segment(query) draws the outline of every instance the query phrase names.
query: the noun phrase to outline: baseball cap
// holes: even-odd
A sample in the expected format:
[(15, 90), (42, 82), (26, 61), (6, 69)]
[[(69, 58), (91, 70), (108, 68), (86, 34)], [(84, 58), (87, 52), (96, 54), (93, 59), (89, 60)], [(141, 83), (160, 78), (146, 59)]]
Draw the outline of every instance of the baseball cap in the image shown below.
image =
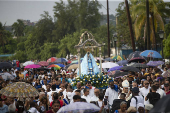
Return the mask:
[(138, 87), (134, 87), (132, 90), (133, 93), (139, 93), (139, 88)]

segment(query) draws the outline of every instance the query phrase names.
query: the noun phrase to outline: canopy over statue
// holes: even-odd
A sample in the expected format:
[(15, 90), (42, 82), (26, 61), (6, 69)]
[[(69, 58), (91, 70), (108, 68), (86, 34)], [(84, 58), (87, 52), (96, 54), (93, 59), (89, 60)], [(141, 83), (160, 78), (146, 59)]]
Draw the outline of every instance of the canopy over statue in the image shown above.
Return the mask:
[[(81, 35), (79, 43), (74, 47), (77, 49), (78, 55), (78, 67), (79, 71), (78, 71), (77, 75), (79, 75), (79, 76), (83, 74), (84, 75), (91, 74), (95, 74), (102, 73), (101, 60), (101, 47), (102, 45), (98, 43), (97, 42), (94, 38), (94, 36), (90, 33), (89, 33), (86, 31)], [(100, 62), (100, 68), (101, 66), (100, 71), (95, 61), (93, 56), (90, 52), (90, 51), (94, 51), (94, 48), (97, 48), (95, 49), (99, 48)], [(87, 50), (87, 54), (85, 55), (83, 60), (81, 64), (80, 59), (80, 49), (82, 49), (83, 48), (86, 52)]]

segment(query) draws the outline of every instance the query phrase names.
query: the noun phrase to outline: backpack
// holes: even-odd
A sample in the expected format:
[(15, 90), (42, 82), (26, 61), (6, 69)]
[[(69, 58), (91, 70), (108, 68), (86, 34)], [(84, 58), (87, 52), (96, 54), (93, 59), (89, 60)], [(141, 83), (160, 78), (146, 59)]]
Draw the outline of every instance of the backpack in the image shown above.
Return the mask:
[(134, 96), (132, 96), (131, 99), (130, 98), (127, 102), (127, 108), (131, 107), (130, 106), (131, 100), (133, 97), (136, 101), (136, 106), (137, 108), (137, 103), (138, 101), (136, 97)]

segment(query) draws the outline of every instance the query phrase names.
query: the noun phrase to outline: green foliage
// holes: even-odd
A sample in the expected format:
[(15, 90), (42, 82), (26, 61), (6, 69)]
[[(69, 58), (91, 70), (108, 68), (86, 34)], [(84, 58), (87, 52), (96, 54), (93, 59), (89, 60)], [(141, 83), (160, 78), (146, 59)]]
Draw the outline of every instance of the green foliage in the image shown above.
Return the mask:
[(12, 25), (12, 29), (14, 33), (14, 34), (18, 39), (20, 36), (24, 36), (24, 32), (25, 26), (22, 20), (18, 19), (17, 22), (16, 22)]
[(167, 39), (164, 39), (164, 46), (163, 51), (165, 59), (166, 58), (170, 58), (170, 34)]

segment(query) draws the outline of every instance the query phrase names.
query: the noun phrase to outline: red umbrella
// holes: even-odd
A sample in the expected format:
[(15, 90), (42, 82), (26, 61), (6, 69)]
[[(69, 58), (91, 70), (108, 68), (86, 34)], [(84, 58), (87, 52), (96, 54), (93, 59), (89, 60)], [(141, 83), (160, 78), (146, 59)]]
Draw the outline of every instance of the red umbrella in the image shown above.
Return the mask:
[(71, 61), (69, 59), (67, 63), (71, 63)]
[(58, 59), (56, 57), (52, 57), (48, 59), (47, 62), (54, 62)]
[(49, 63), (45, 61), (42, 61), (38, 62), (39, 65), (44, 66), (48, 66), (49, 64)]

